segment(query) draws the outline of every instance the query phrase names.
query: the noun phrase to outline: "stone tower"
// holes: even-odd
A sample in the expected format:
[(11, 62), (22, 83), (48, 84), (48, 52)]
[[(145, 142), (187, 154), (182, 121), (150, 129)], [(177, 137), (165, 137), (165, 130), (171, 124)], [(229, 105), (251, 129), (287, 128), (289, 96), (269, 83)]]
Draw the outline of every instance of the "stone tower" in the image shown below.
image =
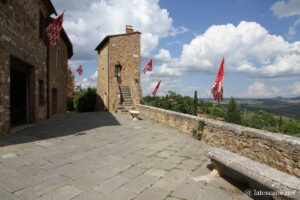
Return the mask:
[(110, 35), (105, 37), (96, 48), (98, 55), (98, 70), (97, 93), (98, 98), (97, 105), (98, 110), (105, 110), (114, 111), (119, 108), (124, 110), (133, 109), (136, 104), (140, 103), (141, 97), (142, 97), (140, 83), (140, 65), (141, 61), (140, 50), (140, 32), (136, 32), (131, 26), (127, 25), (124, 34)]

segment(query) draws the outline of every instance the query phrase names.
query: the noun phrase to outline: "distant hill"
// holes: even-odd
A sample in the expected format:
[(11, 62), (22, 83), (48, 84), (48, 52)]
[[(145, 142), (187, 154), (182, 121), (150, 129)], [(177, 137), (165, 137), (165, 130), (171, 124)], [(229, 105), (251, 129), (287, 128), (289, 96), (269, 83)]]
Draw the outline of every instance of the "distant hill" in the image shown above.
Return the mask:
[(280, 115), (293, 118), (300, 120), (300, 97), (293, 98), (275, 97), (276, 98), (268, 99), (257, 99), (253, 100), (253, 99), (249, 102), (245, 101), (241, 101), (241, 104), (242, 108), (245, 108), (251, 111), (262, 110), (273, 113), (277, 115)]
[[(245, 109), (249, 111), (253, 111), (262, 110), (273, 113), (277, 115), (280, 115), (300, 120), (300, 95), (299, 97), (289, 98), (278, 96), (279, 97), (269, 98), (262, 98), (258, 99), (252, 98), (237, 98), (238, 102), (240, 103), (241, 107), (243, 110)], [(224, 99), (223, 103), (221, 104), (227, 104), (228, 100), (229, 99)], [(211, 99), (205, 99), (205, 101), (216, 102)]]

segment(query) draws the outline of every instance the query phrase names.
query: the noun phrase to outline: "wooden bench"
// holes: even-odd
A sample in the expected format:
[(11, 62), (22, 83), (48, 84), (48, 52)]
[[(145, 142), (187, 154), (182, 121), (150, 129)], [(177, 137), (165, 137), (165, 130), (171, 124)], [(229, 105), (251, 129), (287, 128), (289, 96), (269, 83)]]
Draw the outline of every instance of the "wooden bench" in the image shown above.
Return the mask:
[(210, 158), (213, 165), (222, 177), (226, 177), (238, 183), (245, 183), (249, 188), (245, 188), (245, 193), (254, 198), (260, 198), (259, 194), (260, 195), (265, 197), (267, 196), (272, 197), (275, 199), (300, 199), (300, 179), (294, 176), (285, 173), (275, 169), (263, 164), (257, 162), (250, 159), (220, 148), (210, 148), (206, 153), (209, 158)]
[(140, 112), (139, 111), (131, 110), (129, 112), (131, 116), (131, 119), (134, 120), (139, 120), (139, 116)]

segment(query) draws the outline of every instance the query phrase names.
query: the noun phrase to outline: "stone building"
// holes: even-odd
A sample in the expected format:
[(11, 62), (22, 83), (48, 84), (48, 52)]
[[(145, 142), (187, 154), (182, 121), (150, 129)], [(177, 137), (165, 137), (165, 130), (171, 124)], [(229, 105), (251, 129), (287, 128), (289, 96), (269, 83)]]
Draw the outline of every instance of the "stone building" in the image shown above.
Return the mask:
[(128, 110), (129, 109), (134, 109), (134, 105), (139, 104), (142, 97), (140, 83), (140, 65), (141, 61), (140, 50), (140, 32), (135, 32), (132, 26), (127, 26), (124, 34), (110, 35), (105, 37), (96, 48), (98, 52), (98, 72), (97, 93), (98, 97), (97, 106), (98, 110), (105, 110), (114, 111), (118, 109)]
[(53, 46), (48, 45), (45, 29), (49, 23), (51, 14), (57, 14), (50, 0), (20, 0), (16, 1), (4, 0), (0, 0), (0, 135), (8, 133), (11, 127), (29, 123), (34, 123), (47, 118), (57, 113), (62, 113), (66, 111), (66, 78), (68, 66), (68, 59), (72, 56), (73, 52), (72, 44), (64, 30), (62, 31), (59, 46)]

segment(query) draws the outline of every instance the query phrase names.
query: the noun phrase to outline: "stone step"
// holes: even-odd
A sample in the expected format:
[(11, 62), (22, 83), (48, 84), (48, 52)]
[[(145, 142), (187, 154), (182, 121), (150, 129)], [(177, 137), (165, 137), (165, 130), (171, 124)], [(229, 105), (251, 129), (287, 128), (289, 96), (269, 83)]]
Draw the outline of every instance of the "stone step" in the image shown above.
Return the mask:
[(118, 112), (125, 113), (127, 113), (131, 110), (136, 110), (135, 106), (120, 106), (116, 109), (118, 109)]
[(124, 100), (125, 99), (131, 100), (132, 98), (132, 96), (122, 96)]
[(134, 110), (135, 108), (135, 106), (127, 106), (121, 105), (123, 106), (118, 106), (117, 109), (120, 110), (124, 110), (125, 109), (130, 110)]
[(128, 112), (129, 110), (133, 110), (135, 109), (132, 98), (130, 87), (126, 86), (120, 86), (120, 90), (123, 102), (122, 102), (120, 106), (119, 104), (118, 110), (122, 112)]
[(123, 91), (130, 91), (130, 88), (120, 88), (122, 92)]
[(122, 103), (126, 102), (133, 103), (132, 99), (131, 98), (129, 99), (123, 99)]
[(121, 104), (124, 106), (135, 106), (132, 104)]
[(133, 102), (132, 98), (128, 99), (124, 99), (123, 103), (124, 102), (131, 102), (132, 103)]

